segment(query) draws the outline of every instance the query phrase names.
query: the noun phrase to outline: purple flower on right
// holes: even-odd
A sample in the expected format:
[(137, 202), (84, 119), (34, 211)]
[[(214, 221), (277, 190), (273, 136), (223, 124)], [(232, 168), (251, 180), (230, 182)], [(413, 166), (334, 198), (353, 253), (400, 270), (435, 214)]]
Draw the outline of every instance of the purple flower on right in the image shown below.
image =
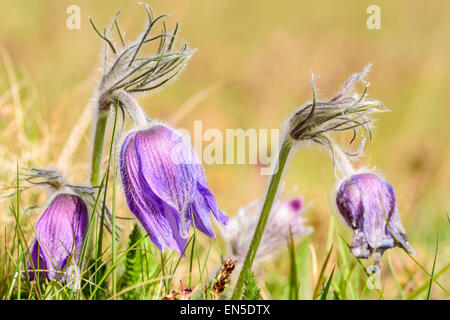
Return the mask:
[(336, 203), (339, 211), (346, 222), (353, 230), (353, 237), (351, 251), (355, 257), (367, 259), (375, 253), (381, 257), (384, 251), (395, 246), (402, 247), (410, 253), (416, 254), (409, 243), (403, 227), (400, 221), (400, 217), (396, 205), (396, 199), (392, 185), (377, 175), (372, 173), (361, 173), (353, 175), (348, 179), (343, 181), (340, 186), (336, 198)]

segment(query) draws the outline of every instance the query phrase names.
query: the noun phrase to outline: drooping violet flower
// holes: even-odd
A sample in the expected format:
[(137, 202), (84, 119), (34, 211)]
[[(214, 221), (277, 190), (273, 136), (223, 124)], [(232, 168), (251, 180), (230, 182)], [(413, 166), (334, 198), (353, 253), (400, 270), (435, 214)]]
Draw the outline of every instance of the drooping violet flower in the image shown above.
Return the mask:
[[(307, 236), (313, 231), (313, 228), (305, 225), (306, 220), (303, 216), (303, 199), (299, 197), (288, 201), (274, 204), (256, 255), (256, 259), (260, 261), (269, 258), (274, 255), (286, 246), (291, 232), (294, 238), (297, 239)], [(231, 218), (229, 224), (225, 227), (221, 228), (223, 238), (225, 239), (229, 248), (229, 253), (241, 263), (243, 262), (249, 248), (259, 217), (259, 202), (253, 202), (248, 206), (239, 210), (235, 217)]]
[(68, 278), (65, 274), (70, 271), (70, 267), (76, 268), (84, 241), (87, 233), (89, 220), (87, 207), (82, 198), (73, 194), (61, 193), (54, 198), (36, 224), (36, 238), (31, 250), (31, 262), (33, 263), (28, 265), (28, 273), (31, 280), (35, 280), (35, 273), (42, 279), (59, 279), (63, 281)]
[(211, 212), (220, 223), (226, 224), (229, 220), (218, 208), (216, 201), (207, 184), (202, 167), (198, 162), (192, 149), (181, 136), (172, 129), (163, 124), (149, 123), (146, 128), (131, 132), (126, 138), (121, 148), (120, 167), (122, 181), (128, 205), (131, 210), (144, 227), (153, 243), (161, 250), (165, 248), (175, 249), (180, 253), (184, 252), (189, 233), (189, 227), (194, 225), (199, 230), (209, 237), (215, 236), (210, 219)]
[(346, 222), (353, 230), (353, 238), (351, 250), (355, 257), (367, 259), (371, 255), (374, 259), (377, 265), (384, 251), (395, 246), (402, 247), (410, 253), (415, 253), (409, 243), (400, 219), (396, 204), (396, 199), (392, 185), (377, 175), (372, 173), (360, 173), (352, 175), (349, 179), (343, 181), (340, 185), (336, 198), (336, 202), (339, 212)]

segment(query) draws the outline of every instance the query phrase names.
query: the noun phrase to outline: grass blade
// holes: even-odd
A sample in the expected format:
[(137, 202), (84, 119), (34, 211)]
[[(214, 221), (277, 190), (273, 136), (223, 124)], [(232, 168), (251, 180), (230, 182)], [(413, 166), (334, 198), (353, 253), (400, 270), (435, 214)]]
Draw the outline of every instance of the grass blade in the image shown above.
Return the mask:
[(296, 251), (293, 237), (292, 230), (290, 230), (289, 248), (290, 258), (290, 271), (289, 282), (290, 286), (289, 297), (290, 300), (298, 300), (299, 285), (298, 284), (297, 264), (296, 257)]
[(330, 288), (334, 273), (335, 267), (333, 267), (331, 274), (327, 282), (323, 292), (321, 296), (320, 300), (326, 300), (327, 295), (329, 291), (329, 287)]
[(320, 292), (320, 288), (323, 280), (324, 274), (330, 258), (333, 247), (334, 246), (331, 246), (328, 252), (324, 262), (321, 269), (314, 291), (313, 298), (313, 300), (316, 300), (319, 296)]
[(436, 237), (436, 245), (434, 258), (432, 270), (429, 286), (427, 296), (427, 300), (430, 300), (431, 291), (432, 287), (433, 280), (435, 269), (437, 255), (438, 249), (438, 242), (439, 244), (438, 238), (438, 234)]

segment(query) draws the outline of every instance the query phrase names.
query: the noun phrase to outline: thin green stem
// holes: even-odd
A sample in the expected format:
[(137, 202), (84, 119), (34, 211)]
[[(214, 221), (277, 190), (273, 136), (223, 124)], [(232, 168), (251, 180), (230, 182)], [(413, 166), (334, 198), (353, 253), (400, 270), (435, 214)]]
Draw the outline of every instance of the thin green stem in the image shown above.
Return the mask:
[[(101, 257), (103, 253), (102, 247), (103, 241), (104, 223), (106, 207), (106, 200), (108, 187), (108, 183), (109, 179), (108, 180), (110, 170), (111, 160), (115, 143), (115, 139), (117, 120), (117, 113), (118, 109), (117, 105), (114, 105), (115, 109), (115, 114), (112, 134), (110, 146), (109, 151), (108, 162), (105, 175), (106, 175), (105, 190), (103, 196), (103, 203), (101, 215), (100, 220), (98, 237), (97, 242), (98, 242), (97, 249), (95, 271), (95, 283), (97, 283), (98, 277), (98, 265), (101, 264)], [(102, 271), (99, 272), (102, 273)]]
[(17, 169), (17, 173), (16, 177), (17, 181), (16, 198), (16, 222), (18, 237), (17, 236), (18, 242), (18, 265), (17, 269), (19, 273), (19, 275), (17, 281), (18, 285), (17, 286), (17, 300), (21, 300), (21, 276), (20, 271), (22, 259), (22, 244), (20, 234), (20, 198), (19, 169), (19, 165), (17, 161), (16, 165)]
[(289, 153), (292, 147), (292, 140), (288, 137), (286, 137), (283, 142), (278, 159), (278, 169), (272, 176), (258, 223), (256, 227), (250, 247), (248, 251), (235, 288), (232, 297), (233, 300), (240, 299), (244, 284), (246, 275), (250, 271), (256, 255), (264, 230), (268, 220), (269, 216), (277, 191), (283, 171), (289, 155)]
[(108, 115), (108, 113), (104, 111), (99, 111), (96, 124), (95, 131), (93, 146), (92, 160), (91, 165), (91, 184), (96, 187), (99, 184), (101, 172), (101, 166), (103, 147), (106, 127)]
[[(113, 178), (112, 211), (112, 236), (111, 234), (112, 240), (112, 264), (115, 265), (117, 261), (116, 260), (116, 182), (117, 178), (116, 165), (116, 150), (114, 147), (113, 164)], [(116, 299), (117, 287), (117, 272), (115, 267), (112, 272), (112, 287), (113, 299)], [(117, 114), (117, 108), (116, 111)]]

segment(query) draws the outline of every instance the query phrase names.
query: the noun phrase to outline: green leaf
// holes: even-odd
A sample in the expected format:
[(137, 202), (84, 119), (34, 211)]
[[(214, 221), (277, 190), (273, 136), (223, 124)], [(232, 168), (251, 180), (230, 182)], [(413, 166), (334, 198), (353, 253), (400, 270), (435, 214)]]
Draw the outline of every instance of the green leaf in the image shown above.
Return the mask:
[[(141, 261), (140, 256), (138, 250), (134, 247), (138, 241), (142, 238), (142, 234), (138, 225), (136, 223), (133, 229), (129, 236), (129, 248), (133, 247), (134, 248), (127, 253), (125, 261), (125, 270), (119, 282), (120, 290), (133, 286), (137, 283), (142, 272)], [(123, 295), (125, 299), (132, 299), (136, 293), (135, 290), (132, 290)]]
[(69, 295), (65, 287), (62, 286), (59, 282), (55, 280), (51, 280), (49, 284), (47, 286), (45, 290), (44, 297), (45, 300), (69, 300)]
[(292, 300), (298, 300), (299, 285), (298, 278), (297, 267), (296, 254), (296, 250), (294, 241), (291, 229), (290, 232), (289, 250), (290, 254), (290, 274), (289, 278), (290, 288), (289, 299)]
[(331, 246), (329, 251), (328, 251), (327, 255), (323, 264), (320, 272), (319, 277), (316, 284), (313, 297), (313, 300), (315, 300), (319, 297), (321, 285), (323, 281), (325, 271), (329, 261), (333, 247), (334, 246)]
[(298, 299), (309, 299), (312, 293), (312, 286), (311, 279), (309, 271), (311, 267), (311, 262), (309, 257), (310, 255), (309, 246), (311, 239), (311, 235), (301, 241), (297, 249), (296, 255), (297, 255), (296, 262), (297, 260), (297, 269), (299, 288), (299, 294)]
[(261, 299), (260, 289), (257, 284), (254, 274), (250, 271), (246, 274), (246, 276), (244, 286), (244, 292), (242, 298), (244, 300), (257, 300)]
[(323, 292), (321, 296), (321, 300), (326, 300), (327, 295), (329, 291), (329, 290), (332, 280), (335, 268), (334, 266), (333, 269), (329, 278), (327, 282)]
[(438, 236), (437, 234), (436, 241), (436, 247), (435, 252), (434, 259), (431, 276), (428, 291), (427, 296), (427, 300), (430, 300), (431, 291), (432, 287), (434, 274), (435, 270), (436, 261), (438, 249)]

